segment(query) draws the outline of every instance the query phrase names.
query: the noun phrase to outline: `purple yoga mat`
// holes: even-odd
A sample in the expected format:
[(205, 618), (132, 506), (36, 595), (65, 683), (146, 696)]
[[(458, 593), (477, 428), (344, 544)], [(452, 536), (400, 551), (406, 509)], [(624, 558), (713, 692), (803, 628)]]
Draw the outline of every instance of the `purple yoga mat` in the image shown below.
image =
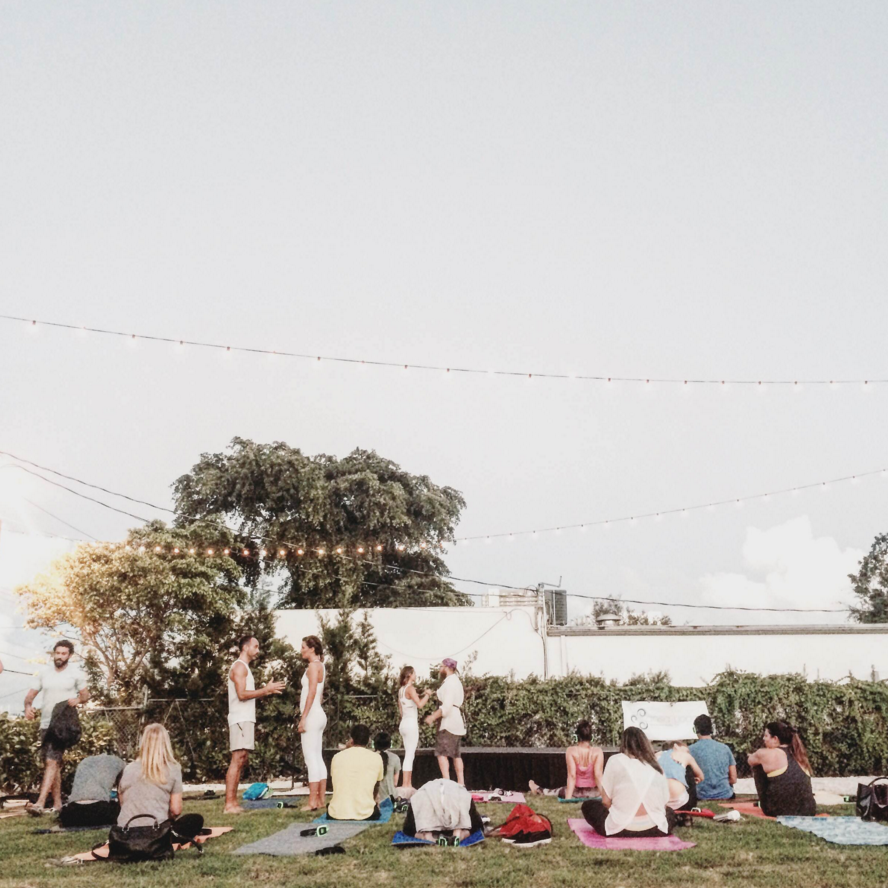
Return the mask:
[(617, 838), (601, 836), (583, 819), (570, 818), (567, 823), (585, 846), (602, 850), (640, 850), (663, 851), (676, 851), (695, 847), (695, 843), (683, 841), (674, 835), (663, 837)]

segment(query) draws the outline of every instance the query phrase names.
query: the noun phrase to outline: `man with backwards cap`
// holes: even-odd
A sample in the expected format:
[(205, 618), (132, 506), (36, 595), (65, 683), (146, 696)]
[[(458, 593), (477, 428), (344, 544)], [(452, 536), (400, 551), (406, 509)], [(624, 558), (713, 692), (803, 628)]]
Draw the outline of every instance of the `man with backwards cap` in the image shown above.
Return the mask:
[(448, 657), (441, 662), (440, 675), (443, 680), (437, 692), (437, 698), (441, 705), (438, 709), (425, 718), (425, 722), (430, 725), (439, 720), (435, 751), (443, 779), (450, 779), (449, 758), (453, 759), (457, 784), (465, 786), (464, 768), (460, 750), (461, 741), (466, 732), (461, 710), (464, 700), (464, 692), (462, 684), (457, 674), (457, 662)]

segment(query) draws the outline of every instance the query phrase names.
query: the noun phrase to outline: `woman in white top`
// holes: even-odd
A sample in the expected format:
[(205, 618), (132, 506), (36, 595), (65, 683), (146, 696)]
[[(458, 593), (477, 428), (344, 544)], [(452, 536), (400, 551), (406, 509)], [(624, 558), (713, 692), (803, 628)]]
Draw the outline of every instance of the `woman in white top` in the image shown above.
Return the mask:
[(601, 781), (601, 800), (589, 800), (583, 803), (582, 812), (585, 819), (600, 835), (611, 837), (656, 837), (671, 834), (676, 822), (676, 815), (667, 805), (669, 798), (668, 782), (646, 735), (638, 727), (629, 727), (624, 731), (621, 741), (620, 753), (612, 756), (606, 762)]
[(327, 718), (321, 706), (325, 679), (325, 668), (323, 662), (323, 647), (317, 636), (307, 636), (302, 641), (301, 656), (308, 664), (302, 678), (302, 685), (300, 697), (300, 708), (301, 716), (296, 729), (301, 735), (301, 744), (308, 775), (310, 793), (308, 803), (302, 810), (309, 811), (316, 811), (325, 805), (327, 771), (323, 758), (323, 733), (327, 723)]
[(402, 771), (402, 787), (408, 789), (412, 788), (412, 773), (415, 755), (419, 739), (418, 711), (427, 705), (432, 692), (427, 690), (421, 698), (415, 687), (415, 669), (411, 666), (404, 666), (401, 671), (399, 680), (398, 703), (400, 717), (399, 732), (403, 742), (405, 752)]

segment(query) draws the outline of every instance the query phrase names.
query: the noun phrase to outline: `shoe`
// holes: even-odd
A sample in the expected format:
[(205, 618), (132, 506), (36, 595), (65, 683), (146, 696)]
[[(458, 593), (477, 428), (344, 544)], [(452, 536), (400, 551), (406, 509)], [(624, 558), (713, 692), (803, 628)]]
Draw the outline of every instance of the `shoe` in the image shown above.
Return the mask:
[(712, 818), (715, 822), (730, 823), (741, 821), (742, 817), (739, 811), (735, 809), (730, 811), (716, 816)]
[(514, 847), (526, 848), (549, 844), (553, 838), (549, 832), (536, 832), (534, 833), (522, 833), (515, 837), (512, 843)]
[(35, 817), (41, 817), (46, 813), (46, 809), (44, 807), (36, 805), (28, 805), (25, 809), (30, 816)]

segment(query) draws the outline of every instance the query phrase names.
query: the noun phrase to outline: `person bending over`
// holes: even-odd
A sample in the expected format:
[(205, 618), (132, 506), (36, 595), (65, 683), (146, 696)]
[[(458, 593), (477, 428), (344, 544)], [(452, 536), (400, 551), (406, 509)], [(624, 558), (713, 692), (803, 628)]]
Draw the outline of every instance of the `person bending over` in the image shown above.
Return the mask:
[(383, 760), (383, 769), (384, 773), (379, 792), (381, 799), (390, 798), (394, 801), (395, 795), (395, 789), (401, 769), (401, 762), (397, 755), (390, 751), (391, 743), (391, 735), (385, 732), (379, 732), (374, 739), (374, 748)]
[(450, 834), (461, 841), (476, 831), (483, 830), (483, 823), (471, 798), (471, 793), (463, 786), (444, 777), (426, 783), (412, 795), (402, 830), (406, 835), (433, 842), (442, 833)]
[(528, 781), (531, 793), (552, 796), (565, 799), (598, 797), (596, 786), (600, 785), (604, 762), (602, 748), (592, 745), (592, 725), (586, 720), (581, 720), (576, 727), (576, 743), (566, 749), (567, 784), (559, 789), (542, 789), (533, 781)]
[(667, 806), (669, 799), (669, 786), (649, 741), (643, 731), (636, 727), (629, 727), (623, 733), (619, 753), (610, 757), (605, 765), (600, 786), (602, 800), (587, 800), (582, 805), (583, 818), (601, 835), (611, 837), (653, 837), (669, 835), (673, 830), (677, 819), (673, 810)]
[(65, 827), (109, 826), (117, 822), (120, 811), (120, 804), (116, 799), (112, 799), (112, 793), (120, 778), (126, 763), (116, 755), (101, 754), (84, 758), (76, 768), (72, 790), (59, 815), (60, 824)]
[(144, 815), (132, 826), (151, 826), (150, 818), (154, 818), (158, 824), (171, 820), (174, 836), (184, 842), (192, 840), (203, 828), (203, 817), (198, 814), (189, 814), (182, 816), (182, 774), (181, 767), (174, 757), (168, 732), (164, 726), (156, 723), (147, 725), (142, 733), (138, 758), (124, 769), (117, 789), (121, 808), (116, 823), (124, 828), (135, 816)]
[(698, 800), (729, 800), (735, 798), (733, 787), (737, 780), (737, 768), (733, 752), (727, 745), (713, 739), (713, 723), (709, 715), (699, 715), (694, 722), (694, 727), (698, 740), (689, 747), (690, 752), (704, 773), (704, 779), (696, 787)]
[(805, 748), (797, 730), (782, 720), (766, 724), (762, 735), (763, 747), (749, 755), (748, 762), (752, 769), (761, 809), (768, 816), (775, 817), (784, 815), (813, 816), (817, 813), (811, 782), (811, 770)]
[(667, 806), (676, 812), (690, 810), (697, 806), (697, 794), (696, 787), (704, 778), (704, 773), (689, 751), (687, 746), (678, 741), (664, 743), (657, 758), (669, 785), (670, 796)]
[(376, 802), (379, 785), (384, 776), (383, 760), (378, 753), (367, 748), (370, 741), (370, 731), (367, 726), (360, 724), (353, 726), (346, 749), (339, 752), (332, 759), (330, 771), (333, 787), (332, 797), (327, 808), (328, 819), (355, 821), (380, 819), (380, 811)]

